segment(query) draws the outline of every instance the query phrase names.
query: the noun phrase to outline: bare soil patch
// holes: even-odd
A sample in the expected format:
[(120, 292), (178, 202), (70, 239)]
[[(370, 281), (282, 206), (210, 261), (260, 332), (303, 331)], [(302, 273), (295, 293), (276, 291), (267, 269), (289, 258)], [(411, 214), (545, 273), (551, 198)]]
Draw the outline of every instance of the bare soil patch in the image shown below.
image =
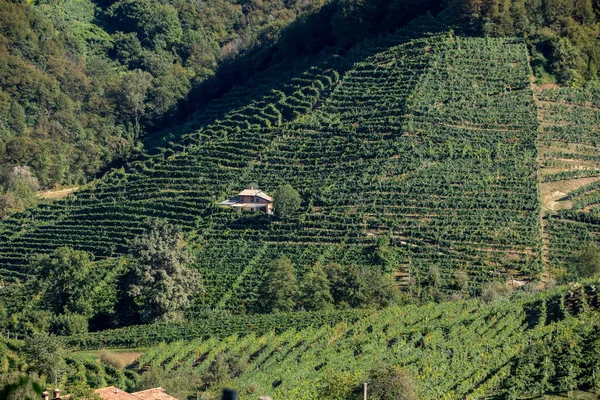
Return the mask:
[(38, 195), (42, 198), (46, 200), (57, 200), (65, 198), (65, 197), (79, 189), (79, 187), (75, 187), (71, 188), (56, 190), (51, 190), (43, 192), (38, 193)]
[(540, 186), (542, 206), (542, 211), (554, 211), (562, 209), (568, 209), (572, 208), (572, 202), (565, 198), (569, 193), (593, 182), (600, 180), (599, 176), (598, 177), (582, 178), (562, 181), (541, 183)]

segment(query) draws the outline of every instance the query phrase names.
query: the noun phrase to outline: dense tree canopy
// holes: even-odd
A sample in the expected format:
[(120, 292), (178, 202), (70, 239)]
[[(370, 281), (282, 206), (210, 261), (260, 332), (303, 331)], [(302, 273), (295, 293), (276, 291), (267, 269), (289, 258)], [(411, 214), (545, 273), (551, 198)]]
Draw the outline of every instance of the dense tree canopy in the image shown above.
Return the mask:
[(33, 266), (36, 271), (42, 276), (43, 285), (48, 287), (45, 292), (46, 298), (46, 306), (52, 311), (56, 313), (68, 312), (91, 316), (94, 308), (92, 301), (91, 291), (95, 284), (92, 278), (92, 272), (94, 265), (89, 254), (83, 251), (78, 251), (65, 246), (54, 251), (52, 255), (40, 256)]
[(132, 244), (132, 256), (134, 257), (129, 292), (139, 307), (142, 320), (148, 322), (178, 318), (178, 313), (190, 306), (193, 299), (203, 294), (204, 288), (200, 274), (189, 266), (193, 260), (191, 253), (182, 245), (182, 231), (164, 220), (154, 219), (149, 222), (149, 229), (142, 235), (134, 240)]
[(301, 204), (301, 198), (299, 194), (291, 185), (287, 184), (280, 187), (276, 192), (274, 196), (273, 201), (274, 211), (277, 216), (282, 217), (287, 217), (289, 216), (298, 210)]

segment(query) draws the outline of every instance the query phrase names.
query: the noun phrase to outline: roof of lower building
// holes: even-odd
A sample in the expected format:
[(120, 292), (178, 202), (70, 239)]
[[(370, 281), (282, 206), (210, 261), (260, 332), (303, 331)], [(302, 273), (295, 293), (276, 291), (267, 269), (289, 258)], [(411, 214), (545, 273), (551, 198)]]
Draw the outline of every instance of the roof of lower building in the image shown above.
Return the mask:
[(157, 387), (159, 388), (155, 388), (142, 391), (133, 393), (133, 395), (137, 397), (142, 400), (177, 400), (177, 399), (167, 394), (166, 390), (161, 387)]
[(94, 390), (94, 392), (98, 394), (103, 400), (141, 400), (137, 397), (113, 386), (103, 388)]
[(96, 393), (104, 400), (177, 400), (177, 399), (167, 394), (166, 390), (161, 387), (149, 389), (133, 393), (129, 393), (117, 388), (114, 386), (110, 386), (93, 391)]

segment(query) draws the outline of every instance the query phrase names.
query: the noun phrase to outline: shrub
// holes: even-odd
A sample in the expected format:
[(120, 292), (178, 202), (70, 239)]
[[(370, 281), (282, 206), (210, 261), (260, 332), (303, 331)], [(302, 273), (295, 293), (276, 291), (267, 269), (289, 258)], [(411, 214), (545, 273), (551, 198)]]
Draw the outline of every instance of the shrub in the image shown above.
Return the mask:
[(372, 371), (370, 377), (370, 381), (368, 385), (368, 393), (370, 399), (387, 400), (418, 400), (416, 384), (410, 374), (400, 367), (383, 366)]

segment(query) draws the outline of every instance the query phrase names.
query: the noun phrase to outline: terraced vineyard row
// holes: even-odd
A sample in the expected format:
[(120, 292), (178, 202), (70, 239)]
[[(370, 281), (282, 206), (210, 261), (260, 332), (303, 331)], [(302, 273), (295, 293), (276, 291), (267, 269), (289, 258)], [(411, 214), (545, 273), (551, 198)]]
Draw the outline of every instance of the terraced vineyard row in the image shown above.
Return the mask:
[[(593, 332), (600, 322), (597, 312), (587, 311), (597, 307), (597, 295), (593, 283), (532, 295), (523, 295), (497, 304), (483, 305), (477, 301), (388, 308), (347, 322), (317, 325), (299, 330), (291, 329), (281, 332), (235, 334), (222, 338), (215, 337), (158, 344), (138, 359), (134, 370), (141, 371), (150, 368), (178, 371), (191, 371), (200, 376), (206, 373), (220, 356), (244, 366), (226, 383), (239, 390), (243, 398), (256, 398), (257, 394), (279, 398), (316, 399), (335, 377), (342, 379), (348, 392), (368, 380), (368, 371), (383, 363), (401, 366), (414, 377), (423, 399), (477, 399), (493, 394), (539, 395), (539, 381), (527, 386), (512, 386), (531, 380), (528, 370), (518, 369), (529, 356), (538, 366), (543, 363), (543, 356), (537, 352), (539, 343), (568, 340), (580, 357), (575, 365), (590, 367), (595, 353), (585, 347), (584, 334)], [(587, 384), (586, 369), (577, 369), (562, 375), (562, 358), (567, 356), (557, 351), (552, 357), (557, 369), (546, 376), (544, 391), (567, 390)], [(575, 383), (569, 388), (562, 383), (565, 376)]]

